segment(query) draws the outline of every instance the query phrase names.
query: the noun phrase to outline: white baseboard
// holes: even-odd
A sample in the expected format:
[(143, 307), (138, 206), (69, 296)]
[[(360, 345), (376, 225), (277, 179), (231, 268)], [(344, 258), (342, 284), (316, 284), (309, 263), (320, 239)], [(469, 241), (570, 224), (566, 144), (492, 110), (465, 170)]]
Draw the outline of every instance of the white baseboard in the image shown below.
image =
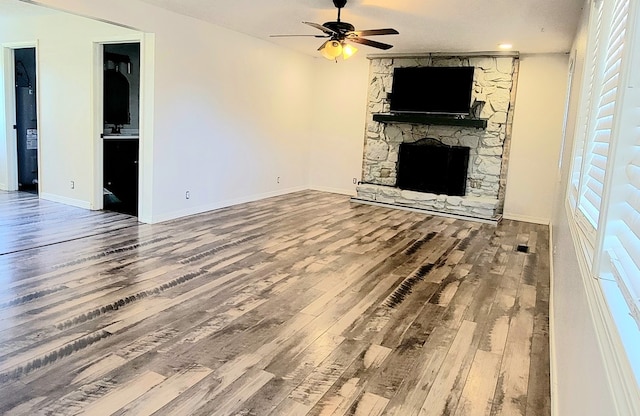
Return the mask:
[(537, 217), (511, 213), (503, 212), (503, 218), (505, 219), (525, 222), (544, 225), (550, 225), (550, 218)]
[(81, 208), (89, 210), (92, 208), (90, 202), (61, 196), (53, 194), (47, 193), (40, 193), (39, 195), (40, 199), (51, 201)]
[(280, 190), (246, 196), (240, 198), (220, 201), (215, 202), (210, 204), (206, 204), (182, 210), (175, 211), (158, 215), (154, 215), (151, 219), (151, 223), (156, 223), (163, 222), (183, 217), (202, 213), (232, 206), (244, 203), (251, 202), (263, 199), (301, 191), (309, 189), (303, 186), (298, 186)]

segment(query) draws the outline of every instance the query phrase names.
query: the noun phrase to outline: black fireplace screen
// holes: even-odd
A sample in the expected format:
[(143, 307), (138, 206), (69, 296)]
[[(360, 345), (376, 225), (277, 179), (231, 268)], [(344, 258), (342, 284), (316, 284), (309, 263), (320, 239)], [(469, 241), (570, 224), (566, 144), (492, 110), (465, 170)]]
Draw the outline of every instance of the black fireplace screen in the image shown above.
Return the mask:
[(453, 196), (465, 196), (469, 154), (469, 148), (461, 146), (451, 146), (445, 145), (435, 139), (426, 138), (413, 143), (401, 143), (399, 151), (397, 181), (396, 186), (401, 189), (437, 194), (443, 194)]

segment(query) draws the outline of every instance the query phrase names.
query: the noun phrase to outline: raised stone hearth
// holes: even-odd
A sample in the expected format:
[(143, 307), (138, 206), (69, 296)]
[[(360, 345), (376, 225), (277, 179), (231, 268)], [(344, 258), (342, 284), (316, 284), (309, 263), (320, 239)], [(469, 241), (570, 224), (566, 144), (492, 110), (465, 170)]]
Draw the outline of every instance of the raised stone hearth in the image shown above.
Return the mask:
[(394, 187), (381, 186), (365, 184), (358, 186), (358, 198), (367, 201), (394, 205), (398, 206), (466, 217), (490, 220), (495, 219), (495, 214), (499, 200), (493, 198), (466, 196), (454, 196), (442, 195), (404, 190)]
[[(500, 219), (503, 209), (511, 130), (518, 70), (518, 59), (514, 56), (451, 56), (435, 55), (426, 57), (376, 58), (371, 59), (367, 122), (363, 161), (362, 184), (357, 187), (357, 200), (375, 202), (483, 219)], [(389, 113), (387, 94), (391, 92), (394, 68), (417, 66), (474, 66), (474, 76), (470, 117), (486, 120), (486, 128), (451, 125), (426, 124), (410, 122), (375, 121), (372, 115)], [(470, 147), (468, 172), (465, 196), (449, 196), (402, 190), (396, 187), (399, 148), (401, 143), (412, 143), (426, 138), (433, 138), (446, 145)]]

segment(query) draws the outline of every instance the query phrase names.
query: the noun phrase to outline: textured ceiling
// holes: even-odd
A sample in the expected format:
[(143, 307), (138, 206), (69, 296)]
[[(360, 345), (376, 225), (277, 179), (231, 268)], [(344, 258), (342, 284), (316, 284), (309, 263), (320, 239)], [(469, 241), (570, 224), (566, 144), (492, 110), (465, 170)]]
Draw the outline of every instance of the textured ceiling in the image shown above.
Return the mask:
[[(349, 0), (342, 12), (342, 20), (351, 23), (358, 29), (368, 29), (392, 27), (399, 31), (400, 35), (376, 37), (372, 39), (393, 44), (392, 53), (482, 51), (495, 51), (499, 43), (507, 42), (513, 44), (515, 50), (525, 53), (567, 52), (570, 48), (585, 0), (362, 0)], [(271, 0), (267, 1), (237, 0), (227, 2), (206, 0), (141, 0), (147, 3), (209, 21), (218, 25), (310, 54), (315, 54), (321, 40), (312, 38), (269, 38), (268, 34), (316, 34), (316, 30), (300, 23), (306, 21), (322, 23), (336, 19), (337, 12), (331, 0)], [(379, 53), (376, 49), (361, 47), (369, 53)]]
[[(342, 20), (353, 24), (357, 29), (394, 28), (400, 31), (399, 35), (371, 37), (371, 39), (395, 45), (387, 53), (456, 52), (496, 51), (499, 43), (512, 43), (514, 50), (523, 53), (549, 53), (569, 51), (585, 0), (355, 0), (349, 0), (342, 12)], [(331, 0), (235, 0), (231, 1), (201, 0), (140, 0), (146, 3), (194, 17), (313, 56), (317, 56), (317, 48), (324, 40), (311, 37), (289, 38), (269, 38), (270, 34), (319, 34), (322, 33), (300, 22), (307, 21), (322, 23), (336, 19), (337, 11)], [(41, 8), (24, 3), (18, 0), (0, 0), (0, 16), (12, 14), (46, 12)], [(365, 53), (379, 53), (382, 51), (364, 46), (357, 46)]]
[(58, 12), (46, 8), (24, 3), (17, 0), (0, 0), (0, 19), (5, 18), (9, 18), (17, 16), (35, 16), (53, 14)]

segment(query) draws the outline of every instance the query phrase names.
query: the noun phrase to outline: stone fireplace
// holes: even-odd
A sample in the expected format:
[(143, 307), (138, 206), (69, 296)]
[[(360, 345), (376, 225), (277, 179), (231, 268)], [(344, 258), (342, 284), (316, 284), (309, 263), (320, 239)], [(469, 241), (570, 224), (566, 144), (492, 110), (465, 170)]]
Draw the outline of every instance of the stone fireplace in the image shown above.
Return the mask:
[[(504, 202), (512, 122), (518, 71), (518, 56), (469, 56), (431, 55), (425, 57), (371, 58), (367, 118), (363, 163), (362, 180), (357, 189), (356, 201), (388, 204), (396, 206), (483, 220), (497, 221), (501, 218)], [(394, 67), (415, 67), (417, 66), (474, 66), (474, 77), (472, 90), (471, 113), (466, 119), (441, 117), (391, 117), (387, 95), (391, 91)], [(398, 167), (401, 143), (423, 143), (426, 139), (450, 149), (468, 148), (468, 162), (464, 195), (422, 192), (398, 188)], [(444, 171), (440, 176), (445, 177)]]

